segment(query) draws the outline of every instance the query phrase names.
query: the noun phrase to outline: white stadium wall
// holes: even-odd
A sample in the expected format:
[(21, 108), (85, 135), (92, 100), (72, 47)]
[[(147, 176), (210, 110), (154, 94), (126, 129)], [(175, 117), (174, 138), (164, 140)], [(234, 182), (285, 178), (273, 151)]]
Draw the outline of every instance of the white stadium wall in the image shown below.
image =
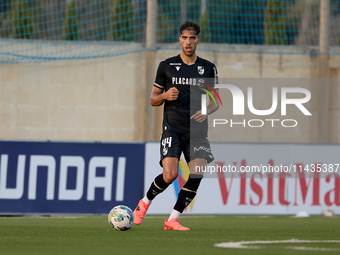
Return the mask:
[[(0, 64), (0, 139), (96, 141), (158, 141), (161, 130), (162, 107), (150, 107), (149, 98), (158, 63), (166, 58), (178, 54), (180, 50), (167, 50), (164, 47), (156, 51), (133, 53), (115, 57), (92, 59), (54, 61), (36, 64)], [(290, 47), (290, 51), (295, 54), (285, 55), (275, 51), (275, 47), (265, 46), (220, 45), (200, 44), (198, 48), (198, 55), (215, 63), (221, 78), (320, 78), (319, 69), (320, 64), (318, 56), (312, 54), (312, 49), (301, 49)], [(309, 119), (302, 119), (300, 125), (300, 133), (293, 135), (276, 130), (270, 137), (264, 132), (249, 128), (230, 130), (220, 137), (211, 136), (211, 141), (238, 142), (287, 142), (310, 143), (318, 142), (319, 126)], [(339, 97), (340, 93), (338, 84), (330, 88), (328, 102), (318, 98), (319, 92), (318, 88), (312, 93), (316, 103), (311, 106), (314, 116), (318, 118), (319, 101), (326, 105), (327, 116), (326, 124), (329, 143), (339, 143), (339, 116), (340, 112)], [(329, 55), (329, 77), (339, 78), (340, 55)], [(274, 52), (273, 54), (262, 54), (261, 51)], [(231, 114), (221, 109), (221, 114)], [(258, 53), (240, 53), (245, 51)], [(218, 53), (222, 51), (232, 53)]]

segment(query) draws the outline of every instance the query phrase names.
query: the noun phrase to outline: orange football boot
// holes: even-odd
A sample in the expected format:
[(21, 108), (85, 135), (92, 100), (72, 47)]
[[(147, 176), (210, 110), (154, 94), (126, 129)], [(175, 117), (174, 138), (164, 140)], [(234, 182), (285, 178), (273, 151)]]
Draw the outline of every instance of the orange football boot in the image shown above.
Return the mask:
[(139, 225), (141, 224), (146, 213), (150, 205), (145, 203), (142, 199), (141, 199), (138, 204), (133, 213), (134, 215), (134, 224)]
[(174, 218), (169, 221), (168, 220), (167, 218), (165, 221), (164, 226), (164, 230), (173, 230), (186, 231), (190, 230), (190, 229), (179, 224), (179, 220), (175, 218)]

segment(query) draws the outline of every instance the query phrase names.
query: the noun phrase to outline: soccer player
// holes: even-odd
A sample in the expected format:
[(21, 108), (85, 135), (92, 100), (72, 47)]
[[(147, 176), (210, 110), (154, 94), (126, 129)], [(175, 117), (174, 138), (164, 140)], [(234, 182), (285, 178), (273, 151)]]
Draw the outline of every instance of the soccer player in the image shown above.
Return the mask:
[[(161, 146), (160, 150), (161, 154), (160, 164), (163, 168), (163, 172), (155, 178), (148, 191), (145, 197), (140, 200), (134, 212), (135, 224), (140, 225), (152, 201), (156, 196), (164, 191), (178, 176), (179, 164), (179, 159), (182, 152), (189, 166), (190, 172), (188, 180), (179, 192), (177, 201), (168, 219), (165, 220), (164, 226), (164, 230), (191, 230), (188, 228), (180, 225), (178, 218), (184, 210), (194, 198), (204, 174), (196, 170), (196, 166), (203, 167), (214, 160), (207, 137), (207, 115), (213, 113), (220, 106), (211, 99), (207, 107), (207, 114), (201, 113), (201, 103), (196, 104), (192, 102), (195, 95), (200, 102), (203, 91), (197, 88), (204, 87), (204, 83), (211, 83), (207, 86), (212, 88), (217, 81), (217, 71), (214, 64), (196, 55), (196, 48), (200, 41), (200, 26), (195, 22), (187, 21), (180, 26), (180, 34), (179, 41), (182, 46), (182, 50), (180, 54), (171, 58), (166, 59), (159, 64), (154, 85), (150, 98), (150, 102), (152, 106), (161, 106), (164, 102), (163, 131), (161, 138)], [(194, 93), (190, 92), (194, 87), (200, 92)]]

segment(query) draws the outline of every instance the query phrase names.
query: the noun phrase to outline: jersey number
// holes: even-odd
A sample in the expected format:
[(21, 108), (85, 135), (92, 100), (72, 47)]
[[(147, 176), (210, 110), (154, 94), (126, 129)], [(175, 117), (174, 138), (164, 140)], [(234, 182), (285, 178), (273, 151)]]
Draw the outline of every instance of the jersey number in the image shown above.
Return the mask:
[(171, 147), (172, 137), (168, 137), (166, 138), (165, 138), (162, 140), (163, 152), (164, 157), (168, 152), (168, 147)]

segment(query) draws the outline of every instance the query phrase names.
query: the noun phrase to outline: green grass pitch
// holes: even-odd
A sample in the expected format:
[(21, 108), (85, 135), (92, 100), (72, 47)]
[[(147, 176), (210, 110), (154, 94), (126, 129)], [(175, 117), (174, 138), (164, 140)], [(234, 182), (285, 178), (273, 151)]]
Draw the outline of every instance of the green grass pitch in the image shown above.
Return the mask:
[(308, 218), (297, 218), (289, 216), (247, 216), (225, 215), (183, 215), (180, 220), (182, 225), (190, 227), (192, 231), (163, 231), (163, 224), (166, 216), (150, 216), (145, 217), (144, 222), (139, 226), (134, 225), (129, 231), (122, 232), (116, 231), (109, 226), (106, 216), (52, 217), (0, 217), (0, 255), (23, 254), (27, 255), (68, 254), (92, 254), (96, 255), (105, 254), (155, 254), (159, 255), (176, 254), (259, 254), (340, 254), (340, 243), (313, 242), (309, 243), (289, 243), (251, 244), (252, 248), (241, 249), (237, 248), (227, 248), (215, 247), (215, 244), (223, 242), (283, 240), (295, 239), (304, 240), (340, 240), (340, 218), (334, 217), (313, 216)]

